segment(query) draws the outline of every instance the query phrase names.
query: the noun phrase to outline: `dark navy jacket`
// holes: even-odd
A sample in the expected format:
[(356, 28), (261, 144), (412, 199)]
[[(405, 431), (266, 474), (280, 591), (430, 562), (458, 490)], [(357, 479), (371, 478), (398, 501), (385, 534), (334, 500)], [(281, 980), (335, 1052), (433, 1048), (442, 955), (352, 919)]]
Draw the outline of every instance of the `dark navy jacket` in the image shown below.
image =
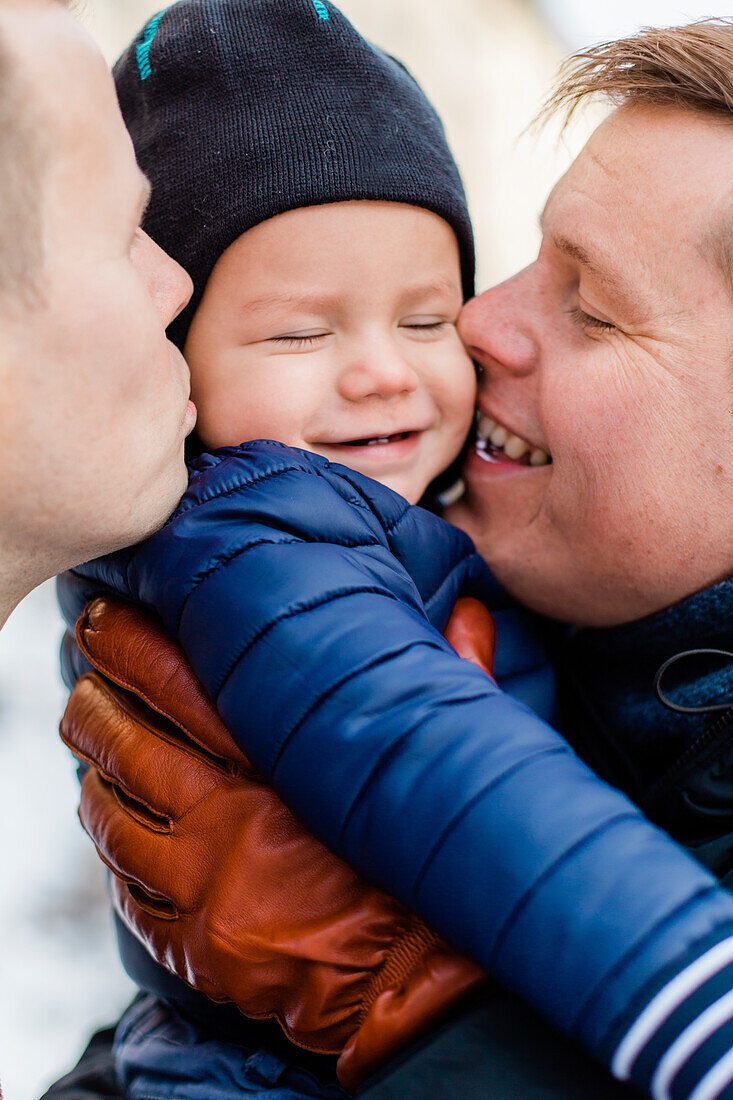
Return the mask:
[[(88, 596), (107, 587), (153, 607), (182, 645), (236, 741), (309, 829), (370, 880), (397, 897), (607, 1063), (668, 974), (733, 932), (733, 900), (708, 873), (647, 821), (624, 795), (601, 782), (539, 716), (456, 656), (440, 634), (459, 593), (500, 599), (466, 537), (372, 481), (322, 459), (270, 443), (253, 443), (198, 459), (188, 492), (166, 526), (145, 545), (90, 564), (61, 584), (62, 602), (71, 621)], [(524, 699), (533, 698), (535, 675), (527, 680)]]

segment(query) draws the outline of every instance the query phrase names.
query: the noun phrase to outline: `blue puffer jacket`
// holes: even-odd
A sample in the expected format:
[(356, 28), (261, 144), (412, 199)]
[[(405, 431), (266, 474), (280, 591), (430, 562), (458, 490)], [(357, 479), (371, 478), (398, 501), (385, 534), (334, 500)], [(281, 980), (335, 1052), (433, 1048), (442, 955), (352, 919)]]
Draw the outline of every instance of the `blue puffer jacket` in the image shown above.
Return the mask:
[(440, 635), (458, 593), (492, 595), (490, 582), (466, 537), (377, 484), (326, 460), (272, 443), (254, 443), (198, 459), (188, 491), (166, 526), (143, 546), (91, 563), (61, 584), (62, 602), (72, 619), (89, 595), (108, 588), (153, 607), (180, 642), (238, 744), (310, 830), (358, 871), (429, 921), (439, 932), (581, 1041), (623, 1075), (634, 1074), (663, 1030), (647, 1022), (666, 979), (716, 950), (723, 953), (733, 930), (733, 900), (706, 871), (650, 824), (624, 796), (601, 782), (538, 715), (457, 657)]

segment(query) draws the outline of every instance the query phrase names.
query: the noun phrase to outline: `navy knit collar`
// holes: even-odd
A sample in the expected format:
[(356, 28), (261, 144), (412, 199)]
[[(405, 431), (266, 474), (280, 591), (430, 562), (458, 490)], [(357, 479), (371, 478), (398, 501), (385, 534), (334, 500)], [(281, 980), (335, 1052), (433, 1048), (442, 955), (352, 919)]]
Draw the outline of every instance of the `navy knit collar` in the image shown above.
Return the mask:
[[(560, 661), (571, 680), (567, 695), (572, 707), (574, 694), (583, 700), (574, 721), (583, 722), (593, 713), (605, 734), (631, 763), (643, 786), (662, 774), (691, 741), (713, 723), (717, 712), (687, 714), (670, 709), (657, 698), (654, 685), (659, 668), (669, 659), (692, 650), (713, 648), (733, 653), (733, 577), (692, 595), (669, 608), (632, 623), (605, 629), (576, 628), (568, 633), (560, 647)], [(710, 707), (728, 702), (733, 709), (733, 659), (702, 655), (682, 657), (667, 669), (661, 685), (665, 697), (676, 707)]]

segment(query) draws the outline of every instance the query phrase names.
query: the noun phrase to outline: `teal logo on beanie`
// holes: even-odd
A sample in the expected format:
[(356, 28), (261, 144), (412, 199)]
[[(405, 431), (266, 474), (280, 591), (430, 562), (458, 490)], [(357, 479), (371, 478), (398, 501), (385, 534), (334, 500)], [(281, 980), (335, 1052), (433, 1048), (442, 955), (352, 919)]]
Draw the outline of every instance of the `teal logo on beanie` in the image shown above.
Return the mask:
[(318, 15), (318, 18), (322, 20), (330, 20), (329, 12), (325, 4), (319, 0), (313, 0), (313, 5)]
[(136, 52), (136, 58), (141, 80), (144, 81), (151, 75), (152, 71), (150, 60), (150, 53), (153, 41), (160, 22), (166, 12), (161, 12), (148, 23), (144, 30), (142, 40), (138, 46)]

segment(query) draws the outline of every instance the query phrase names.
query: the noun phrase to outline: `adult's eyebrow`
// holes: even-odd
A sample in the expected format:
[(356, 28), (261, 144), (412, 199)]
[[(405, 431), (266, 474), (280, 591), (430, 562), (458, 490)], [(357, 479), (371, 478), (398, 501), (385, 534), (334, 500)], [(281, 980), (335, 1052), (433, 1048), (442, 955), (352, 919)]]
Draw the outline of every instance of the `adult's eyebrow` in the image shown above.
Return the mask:
[(636, 285), (601, 258), (595, 255), (583, 245), (562, 234), (548, 234), (544, 226), (544, 210), (538, 222), (544, 237), (550, 240), (558, 251), (574, 260), (589, 272), (619, 303), (623, 311), (625, 320), (630, 323), (637, 323), (650, 320), (660, 312), (661, 304), (648, 286)]
[[(563, 254), (576, 261), (613, 292), (624, 294), (626, 290), (626, 281), (619, 273), (599, 259), (595, 258), (584, 246), (564, 235), (549, 234), (549, 238), (556, 249)], [(538, 218), (540, 231), (546, 236), (544, 210)]]
[(714, 263), (724, 280), (729, 294), (733, 296), (733, 197), (728, 197), (706, 226), (699, 239), (699, 248), (704, 258)]

